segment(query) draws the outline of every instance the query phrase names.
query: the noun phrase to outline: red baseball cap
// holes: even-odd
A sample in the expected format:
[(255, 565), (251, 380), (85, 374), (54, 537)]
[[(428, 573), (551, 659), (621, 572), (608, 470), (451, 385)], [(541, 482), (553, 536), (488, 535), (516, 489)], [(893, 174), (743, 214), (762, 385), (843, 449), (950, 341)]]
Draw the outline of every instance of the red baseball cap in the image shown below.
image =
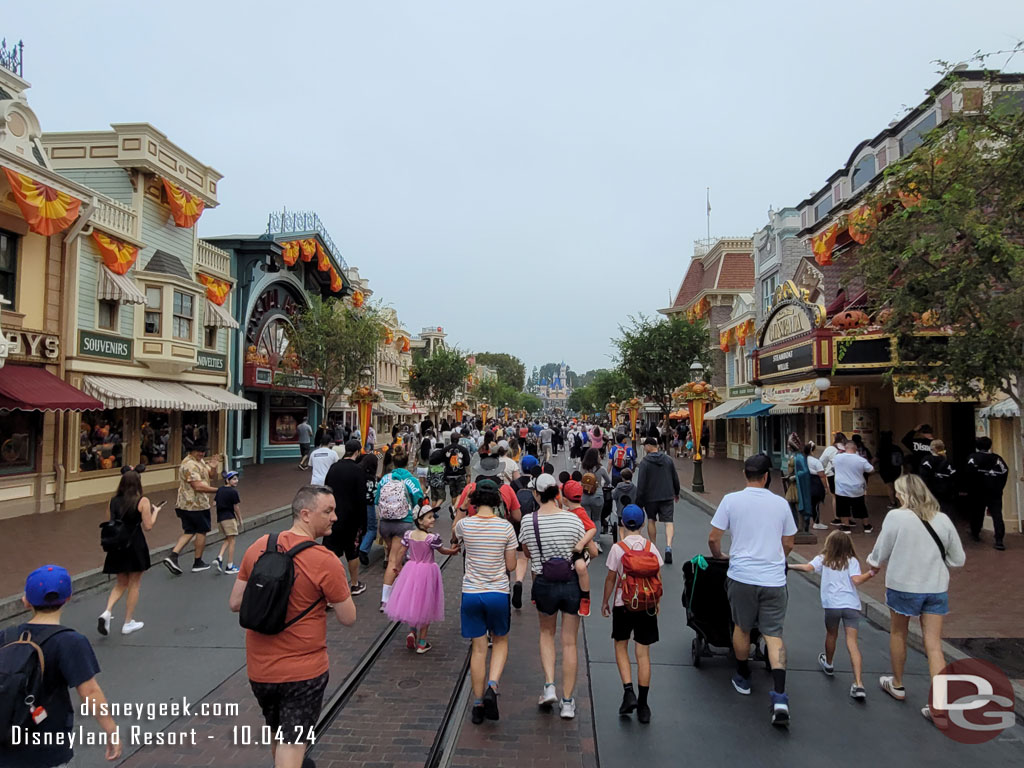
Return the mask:
[(574, 502), (578, 502), (582, 499), (583, 491), (582, 486), (580, 482), (575, 480), (570, 480), (562, 485), (562, 493), (565, 498)]

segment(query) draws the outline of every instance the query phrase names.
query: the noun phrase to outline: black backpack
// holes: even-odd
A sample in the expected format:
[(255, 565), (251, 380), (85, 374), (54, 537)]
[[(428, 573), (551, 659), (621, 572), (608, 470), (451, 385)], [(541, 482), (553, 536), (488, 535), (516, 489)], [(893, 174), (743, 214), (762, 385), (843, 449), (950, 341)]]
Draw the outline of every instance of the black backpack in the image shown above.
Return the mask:
[(99, 524), (100, 532), (100, 544), (104, 552), (113, 552), (127, 548), (131, 543), (136, 527), (127, 525), (123, 519), (123, 513), (115, 514), (112, 502), (118, 500), (116, 498), (111, 502), (110, 519)]
[(50, 638), (71, 628), (57, 625), (42, 627), (34, 627), (16, 634), (13, 628), (0, 632), (0, 746), (11, 746), (12, 729), (32, 728), (35, 724), (32, 717), (33, 709), (46, 703), (43, 689), (45, 658), (42, 646)]
[(316, 541), (305, 541), (284, 552), (277, 550), (278, 533), (271, 533), (268, 538), (266, 550), (256, 561), (246, 585), (239, 614), (239, 622), (241, 627), (269, 635), (278, 634), (308, 614), (322, 600), (322, 596), (288, 622), (286, 618), (291, 592), (295, 577), (293, 560), (298, 553), (316, 545)]

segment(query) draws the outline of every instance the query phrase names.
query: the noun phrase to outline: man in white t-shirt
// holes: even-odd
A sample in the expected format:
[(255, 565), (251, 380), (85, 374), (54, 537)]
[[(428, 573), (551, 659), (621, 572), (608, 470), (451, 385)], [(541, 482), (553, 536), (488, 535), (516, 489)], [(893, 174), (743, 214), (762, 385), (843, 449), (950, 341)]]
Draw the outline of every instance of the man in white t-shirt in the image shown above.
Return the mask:
[(874, 471), (872, 464), (857, 453), (857, 444), (851, 440), (845, 444), (845, 452), (837, 454), (832, 461), (835, 477), (836, 518), (832, 520), (832, 525), (838, 525), (843, 532), (852, 533), (851, 517), (862, 521), (864, 533), (869, 534), (873, 532), (873, 527), (870, 523), (865, 501), (866, 485), (866, 474)]
[(324, 485), (327, 473), (330, 467), (339, 460), (338, 454), (333, 448), (333, 439), (329, 439), (325, 434), (317, 448), (308, 454), (307, 458), (311, 471), (311, 485)]
[(546, 424), (545, 424), (539, 435), (542, 447), (543, 461), (548, 462), (550, 461), (552, 454), (552, 442), (554, 434), (553, 430)]
[(785, 498), (769, 492), (766, 487), (770, 474), (770, 459), (761, 453), (747, 459), (744, 465), (746, 489), (723, 497), (711, 522), (709, 546), (713, 558), (723, 558), (721, 543), (726, 530), (731, 534), (727, 588), (734, 626), (733, 645), (738, 669), (731, 681), (737, 692), (748, 696), (751, 692), (749, 663), (750, 633), (755, 626), (765, 638), (773, 677), (774, 689), (771, 693), (772, 725), (789, 726), (788, 696), (785, 692), (786, 673), (783, 628), (788, 600), (786, 581), (786, 559), (794, 544), (796, 526)]

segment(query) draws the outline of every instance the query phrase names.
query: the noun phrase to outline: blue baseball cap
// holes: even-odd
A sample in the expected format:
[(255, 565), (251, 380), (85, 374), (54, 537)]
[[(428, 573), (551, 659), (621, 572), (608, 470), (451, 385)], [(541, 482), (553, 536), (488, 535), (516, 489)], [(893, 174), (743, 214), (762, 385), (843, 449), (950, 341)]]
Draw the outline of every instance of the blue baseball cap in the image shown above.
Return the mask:
[(521, 468), (523, 473), (529, 473), (530, 469), (539, 466), (539, 460), (534, 455), (526, 454), (521, 461)]
[(645, 521), (645, 515), (642, 509), (637, 504), (629, 504), (624, 507), (621, 516), (622, 525), (629, 530), (639, 530)]
[(223, 480), (228, 481), (233, 478), (239, 476), (239, 471), (228, 471), (223, 473)]
[(28, 576), (25, 586), (25, 596), (32, 607), (58, 607), (64, 604), (72, 595), (72, 586), (71, 577), (66, 569), (57, 565), (45, 565), (36, 569)]

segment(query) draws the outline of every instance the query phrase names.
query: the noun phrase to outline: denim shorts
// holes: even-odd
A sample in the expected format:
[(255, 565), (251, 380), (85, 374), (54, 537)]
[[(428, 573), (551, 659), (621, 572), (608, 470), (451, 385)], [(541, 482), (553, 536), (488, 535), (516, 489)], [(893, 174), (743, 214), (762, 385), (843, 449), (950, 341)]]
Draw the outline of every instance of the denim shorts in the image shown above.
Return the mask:
[(508, 593), (488, 592), (484, 593), (463, 593), (461, 605), (461, 633), (464, 638), (470, 639), (484, 636), (488, 631), (494, 636), (500, 637), (508, 634), (510, 627), (510, 601)]
[(916, 593), (900, 591), (886, 588), (886, 604), (892, 611), (905, 616), (916, 617), (922, 614), (945, 615), (949, 613), (948, 592), (936, 593)]

